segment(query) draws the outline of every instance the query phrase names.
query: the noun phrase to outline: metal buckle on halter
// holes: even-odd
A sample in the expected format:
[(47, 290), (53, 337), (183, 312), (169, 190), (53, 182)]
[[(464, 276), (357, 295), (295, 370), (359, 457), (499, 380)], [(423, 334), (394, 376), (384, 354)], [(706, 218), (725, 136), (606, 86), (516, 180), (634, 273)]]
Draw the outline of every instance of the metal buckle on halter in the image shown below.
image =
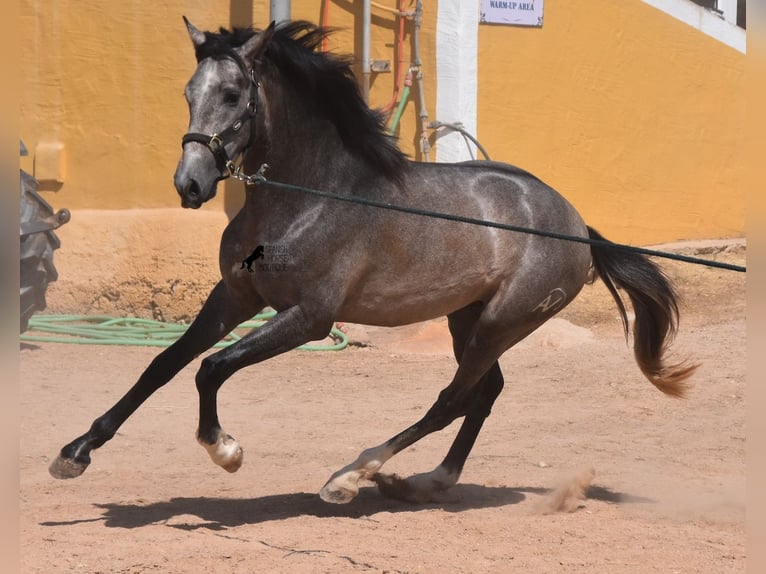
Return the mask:
[(210, 138), (208, 145), (211, 150), (215, 151), (223, 147), (224, 143), (218, 134), (213, 134)]
[(239, 167), (235, 165), (234, 161), (230, 159), (226, 162), (225, 166), (228, 171), (230, 176), (234, 176), (236, 177), (240, 170), (240, 168)]

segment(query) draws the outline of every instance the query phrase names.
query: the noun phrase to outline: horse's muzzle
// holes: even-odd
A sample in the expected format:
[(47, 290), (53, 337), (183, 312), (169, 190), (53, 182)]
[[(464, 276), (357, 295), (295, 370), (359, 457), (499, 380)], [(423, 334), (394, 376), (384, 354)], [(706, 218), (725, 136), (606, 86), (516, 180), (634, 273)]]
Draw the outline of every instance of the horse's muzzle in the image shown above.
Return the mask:
[(174, 178), (174, 184), (181, 199), (181, 204), (183, 208), (199, 209), (202, 204), (211, 199), (216, 195), (218, 179), (213, 179), (206, 183), (201, 182), (198, 178), (190, 174), (179, 166)]
[(191, 178), (182, 189), (177, 186), (177, 190), (181, 198), (181, 203), (182, 207), (187, 208), (197, 209), (202, 206), (203, 201), (200, 187), (198, 182)]

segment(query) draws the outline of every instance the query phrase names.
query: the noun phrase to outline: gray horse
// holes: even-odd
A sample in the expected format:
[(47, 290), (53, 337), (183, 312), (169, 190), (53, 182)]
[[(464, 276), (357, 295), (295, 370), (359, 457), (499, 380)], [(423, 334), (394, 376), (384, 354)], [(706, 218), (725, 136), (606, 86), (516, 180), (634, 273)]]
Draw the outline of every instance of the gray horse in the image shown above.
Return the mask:
[[(565, 198), (534, 176), (509, 164), (482, 162), (443, 164), (409, 162), (385, 133), (382, 116), (364, 105), (348, 59), (316, 51), (327, 32), (306, 22), (285, 23), (262, 31), (239, 29), (205, 34), (186, 21), (199, 65), (185, 89), (191, 120), (174, 180), (183, 206), (196, 209), (215, 195), (218, 180), (240, 173), (234, 161), (241, 157), (244, 171), (252, 174), (267, 162), (269, 179), (294, 187), (265, 183), (247, 188), (245, 205), (223, 232), (220, 249), (221, 278), (186, 333), (153, 360), (134, 386), (84, 434), (64, 447), (49, 469), (56, 478), (78, 477), (90, 462), (90, 452), (110, 440), (123, 422), (157, 389), (241, 323), (269, 305), (278, 312), (275, 317), (234, 344), (204, 358), (195, 379), (200, 401), (198, 440), (216, 464), (233, 473), (242, 465), (243, 451), (235, 439), (221, 428), (217, 411), (217, 390), (234, 372), (327, 335), (335, 321), (395, 327), (447, 315), (458, 367), (454, 376), (422, 419), (378, 446), (364, 450), (356, 460), (334, 473), (319, 494), (326, 502), (347, 503), (358, 493), (360, 479), (374, 480), (384, 494), (424, 502), (455, 484), (486, 417), (505, 383), (497, 359), (572, 301), (585, 283), (600, 276), (614, 297), (628, 335), (628, 318), (617, 288), (626, 291), (634, 310), (634, 353), (641, 371), (661, 392), (680, 397), (695, 365), (665, 363), (664, 354), (678, 323), (677, 296), (665, 275), (645, 256), (614, 248), (585, 223)], [(434, 470), (405, 479), (378, 473), (391, 456), (461, 417), (463, 423), (444, 461)], [(598, 240), (592, 245), (379, 209), (300, 193), (298, 186), (325, 190), (331, 193)], [(280, 265), (260, 265), (251, 273), (242, 264), (258, 245), (280, 257)]]

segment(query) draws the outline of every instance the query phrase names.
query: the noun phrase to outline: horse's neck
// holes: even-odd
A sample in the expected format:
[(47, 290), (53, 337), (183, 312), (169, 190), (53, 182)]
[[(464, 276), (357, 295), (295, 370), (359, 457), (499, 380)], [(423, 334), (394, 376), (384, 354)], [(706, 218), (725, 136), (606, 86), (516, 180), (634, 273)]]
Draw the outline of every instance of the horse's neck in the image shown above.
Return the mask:
[[(337, 133), (328, 126), (322, 127), (315, 121), (307, 123), (293, 123), (286, 129), (277, 128), (272, 136), (265, 163), (270, 166), (265, 176), (287, 183), (317, 187), (333, 182), (337, 185), (343, 179), (353, 180), (357, 178), (359, 173), (368, 168), (361, 159), (350, 152), (344, 145)], [(289, 134), (287, 137), (278, 134)]]

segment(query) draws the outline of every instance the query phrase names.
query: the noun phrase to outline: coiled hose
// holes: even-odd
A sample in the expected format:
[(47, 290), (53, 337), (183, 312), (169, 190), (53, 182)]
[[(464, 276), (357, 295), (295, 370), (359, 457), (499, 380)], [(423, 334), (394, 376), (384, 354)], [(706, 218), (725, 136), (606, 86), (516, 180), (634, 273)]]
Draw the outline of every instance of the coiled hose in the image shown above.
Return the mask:
[[(168, 347), (184, 333), (188, 325), (137, 318), (116, 318), (108, 316), (68, 315), (45, 314), (33, 316), (29, 321), (28, 331), (20, 336), (20, 341), (31, 342), (53, 342), (77, 344), (85, 344)], [(249, 320), (242, 323), (213, 347), (223, 348), (241, 339), (236, 330), (258, 328), (275, 315), (277, 311), (270, 310), (259, 314)], [(348, 336), (334, 326), (328, 336), (333, 340), (333, 344), (324, 344), (314, 343), (301, 346), (297, 349), (309, 351), (336, 351), (344, 349), (348, 344)], [(44, 335), (36, 333), (49, 333)]]

